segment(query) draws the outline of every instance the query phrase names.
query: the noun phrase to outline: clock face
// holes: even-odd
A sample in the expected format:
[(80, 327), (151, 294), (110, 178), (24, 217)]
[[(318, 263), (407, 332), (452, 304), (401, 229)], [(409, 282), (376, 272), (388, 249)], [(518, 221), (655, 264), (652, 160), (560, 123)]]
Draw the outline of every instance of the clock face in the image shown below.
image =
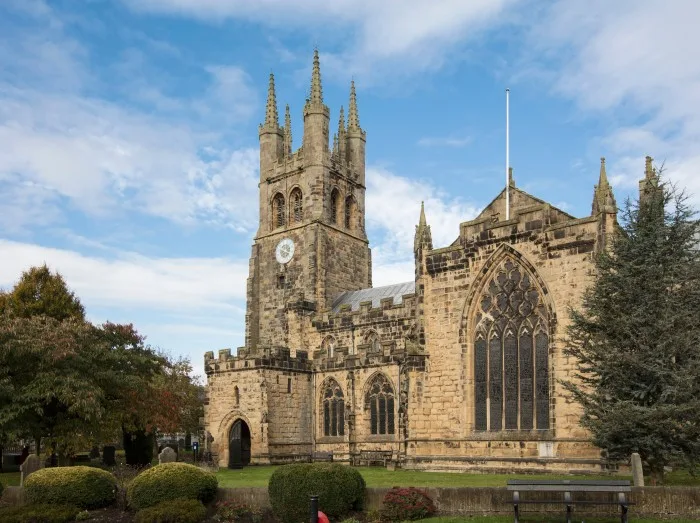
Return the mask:
[(292, 258), (294, 253), (295, 247), (293, 240), (289, 238), (285, 238), (279, 242), (276, 248), (276, 258), (279, 263), (284, 264), (288, 263)]

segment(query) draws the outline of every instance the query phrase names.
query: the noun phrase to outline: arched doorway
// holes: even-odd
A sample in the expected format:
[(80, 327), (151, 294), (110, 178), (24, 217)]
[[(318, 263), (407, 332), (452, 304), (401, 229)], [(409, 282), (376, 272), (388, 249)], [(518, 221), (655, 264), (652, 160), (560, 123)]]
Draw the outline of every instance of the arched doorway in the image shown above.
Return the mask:
[(234, 469), (242, 468), (250, 463), (251, 453), (251, 439), (249, 427), (243, 420), (239, 419), (231, 427), (229, 439), (229, 468)]

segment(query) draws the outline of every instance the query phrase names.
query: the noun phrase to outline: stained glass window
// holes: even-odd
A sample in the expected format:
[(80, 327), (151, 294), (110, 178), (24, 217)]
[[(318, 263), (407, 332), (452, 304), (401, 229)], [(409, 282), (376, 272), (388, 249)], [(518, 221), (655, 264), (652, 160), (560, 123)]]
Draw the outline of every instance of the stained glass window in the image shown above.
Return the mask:
[(549, 429), (549, 375), (548, 366), (549, 338), (549, 315), (541, 296), (541, 292), (526, 270), (513, 259), (507, 258), (487, 282), (479, 299), (479, 306), (477, 310), (474, 339), (474, 402), (475, 430), (482, 431)]

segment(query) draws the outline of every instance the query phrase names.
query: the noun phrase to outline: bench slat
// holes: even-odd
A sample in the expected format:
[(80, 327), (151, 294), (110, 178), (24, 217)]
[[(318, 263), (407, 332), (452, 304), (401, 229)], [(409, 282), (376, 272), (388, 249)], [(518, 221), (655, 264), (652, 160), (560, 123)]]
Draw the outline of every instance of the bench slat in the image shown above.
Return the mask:
[(506, 481), (508, 485), (590, 485), (613, 486), (630, 486), (630, 480), (532, 480), (514, 479)]
[(564, 486), (560, 485), (522, 485), (516, 486), (512, 485), (508, 485), (506, 489), (510, 491), (531, 492), (536, 492), (540, 491), (545, 492), (605, 492), (613, 493), (624, 492), (631, 492), (631, 487), (627, 486), (614, 487), (612, 486), (578, 485), (568, 485)]

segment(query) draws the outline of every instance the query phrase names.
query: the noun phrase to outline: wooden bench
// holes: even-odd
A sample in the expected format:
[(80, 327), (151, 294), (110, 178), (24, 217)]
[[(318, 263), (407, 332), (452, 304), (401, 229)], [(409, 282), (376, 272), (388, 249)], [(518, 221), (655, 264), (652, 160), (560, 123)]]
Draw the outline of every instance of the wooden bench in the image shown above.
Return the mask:
[(316, 462), (318, 461), (325, 462), (323, 461), (332, 462), (333, 460), (333, 452), (314, 452), (312, 456), (312, 461)]
[(383, 466), (386, 467), (387, 463), (392, 460), (393, 455), (393, 451), (373, 450), (361, 450), (359, 456), (358, 460), (358, 464), (366, 463), (369, 467), (373, 463), (382, 463)]
[[(573, 505), (619, 505), (621, 509), (621, 523), (628, 523), (628, 509), (631, 504), (627, 499), (626, 494), (631, 492), (630, 482), (625, 480), (508, 480), (507, 489), (513, 492), (514, 522), (519, 523), (519, 506), (523, 504), (564, 504), (566, 508), (566, 523), (571, 523)], [(617, 500), (602, 501), (587, 499), (575, 499), (574, 493), (606, 493), (617, 494)], [(548, 492), (554, 494), (563, 494), (563, 496), (547, 496), (547, 499), (521, 499), (521, 493), (529, 493), (531, 492)]]

